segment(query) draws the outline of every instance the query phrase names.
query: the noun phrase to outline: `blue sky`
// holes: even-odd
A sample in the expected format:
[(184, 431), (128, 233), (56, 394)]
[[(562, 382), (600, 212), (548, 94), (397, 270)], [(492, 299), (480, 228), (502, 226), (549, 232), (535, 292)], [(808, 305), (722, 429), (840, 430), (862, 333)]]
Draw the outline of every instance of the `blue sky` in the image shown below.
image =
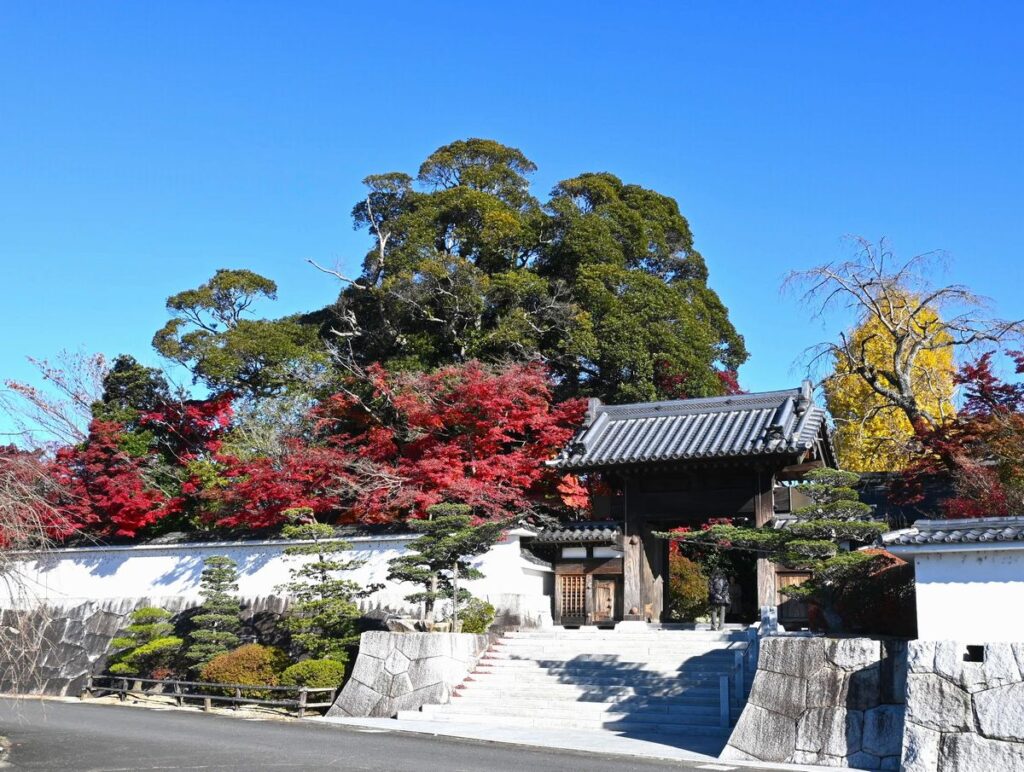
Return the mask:
[(337, 285), (305, 264), (307, 258), (355, 269), (368, 243), (347, 216), (367, 173), (414, 169), (431, 150), (454, 139), (479, 135), (519, 147), (538, 164), (534, 191), (542, 198), (557, 180), (602, 169), (678, 198), (719, 291), (752, 352), (740, 380), (750, 390), (789, 387), (803, 375), (793, 362), (807, 345), (836, 335), (838, 319), (824, 325), (777, 291), (783, 273), (843, 255), (842, 235), (886, 236), (903, 256), (942, 247), (953, 256), (950, 277), (994, 298), (1002, 316), (1022, 316), (1024, 62), (1019, 40), (1024, 14), (1019, 3), (601, 3), (586, 3), (32, 2), (0, 4), (0, 319), (0, 379), (30, 376), (24, 357), (78, 347), (158, 362), (149, 340), (166, 319), (164, 298), (207, 279), (218, 267), (248, 267), (278, 281), (280, 300), (260, 310), (275, 315), (319, 307), (335, 298)]

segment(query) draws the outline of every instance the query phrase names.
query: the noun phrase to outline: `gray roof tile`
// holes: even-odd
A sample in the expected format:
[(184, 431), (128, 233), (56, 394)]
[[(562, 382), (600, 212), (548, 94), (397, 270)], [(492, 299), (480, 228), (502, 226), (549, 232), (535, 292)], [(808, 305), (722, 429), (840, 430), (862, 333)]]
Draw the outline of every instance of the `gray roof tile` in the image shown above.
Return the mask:
[(567, 523), (555, 528), (542, 530), (537, 535), (535, 540), (538, 542), (555, 544), (560, 543), (613, 543), (622, 535), (621, 523), (609, 521), (583, 521), (573, 523)]
[(729, 396), (606, 406), (593, 399), (584, 426), (571, 443), (549, 465), (565, 469), (582, 469), (641, 463), (802, 453), (812, 448), (825, 426), (825, 411), (813, 402), (810, 382), (796, 389)]
[(911, 546), (1000, 542), (1024, 542), (1024, 516), (1003, 517), (939, 520), (918, 520), (912, 528), (885, 534), (882, 539), (885, 544), (896, 547)]

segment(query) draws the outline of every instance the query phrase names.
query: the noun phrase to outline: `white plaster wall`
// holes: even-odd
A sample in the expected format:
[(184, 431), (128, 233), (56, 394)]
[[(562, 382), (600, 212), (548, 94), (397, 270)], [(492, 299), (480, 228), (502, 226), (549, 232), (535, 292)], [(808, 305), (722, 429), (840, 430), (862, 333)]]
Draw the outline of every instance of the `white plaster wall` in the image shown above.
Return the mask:
[(1024, 642), (1024, 549), (975, 549), (951, 551), (922, 551), (913, 553), (916, 576), (916, 597), (918, 620), (918, 638), (924, 640), (951, 640), (969, 644), (982, 644), (988, 642)]
[[(277, 587), (289, 580), (289, 569), (303, 558), (286, 558), (283, 553), (288, 541), (255, 541), (79, 548), (56, 550), (41, 558), (29, 555), (20, 563), (19, 573), (24, 580), (23, 592), (0, 586), (0, 609), (34, 602), (67, 607), (87, 601), (103, 601), (125, 598), (147, 598), (157, 604), (163, 599), (197, 600), (204, 559), (215, 554), (231, 557), (239, 566), (239, 596), (250, 599), (279, 594)], [(491, 602), (500, 612), (525, 609), (532, 616), (550, 614), (550, 601), (545, 594), (546, 574), (550, 571), (521, 557), (520, 531), (513, 531), (474, 562), (486, 578), (464, 584), (473, 594)], [(387, 580), (388, 561), (404, 553), (413, 535), (348, 538), (353, 548), (347, 555), (364, 563), (346, 576), (363, 586), (380, 583), (385, 586), (360, 603), (367, 608), (380, 606), (415, 613), (419, 611), (403, 598), (419, 588)]]

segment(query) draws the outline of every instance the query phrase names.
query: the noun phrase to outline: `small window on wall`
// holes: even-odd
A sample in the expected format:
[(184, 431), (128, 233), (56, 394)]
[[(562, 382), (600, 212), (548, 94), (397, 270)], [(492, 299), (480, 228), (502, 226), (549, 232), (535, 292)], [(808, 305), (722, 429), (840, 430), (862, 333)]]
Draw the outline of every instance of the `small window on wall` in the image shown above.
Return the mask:
[(583, 559), (587, 557), (587, 551), (585, 547), (563, 547), (561, 551), (561, 557), (564, 559)]
[(602, 559), (615, 558), (621, 558), (623, 555), (622, 551), (617, 550), (611, 547), (595, 547), (593, 551), (593, 557)]

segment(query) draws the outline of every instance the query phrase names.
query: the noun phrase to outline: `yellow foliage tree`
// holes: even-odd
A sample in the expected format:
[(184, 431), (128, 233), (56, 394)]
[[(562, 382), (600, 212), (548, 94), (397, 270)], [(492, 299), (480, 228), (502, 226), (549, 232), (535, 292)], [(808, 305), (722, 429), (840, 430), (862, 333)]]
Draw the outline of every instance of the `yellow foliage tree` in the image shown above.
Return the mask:
[[(921, 305), (917, 297), (890, 288), (883, 301), (865, 309), (859, 324), (845, 339), (844, 352), (857, 351), (855, 358), (835, 351), (833, 356), (834, 370), (824, 383), (827, 405), (837, 425), (834, 441), (842, 467), (852, 471), (899, 471), (911, 461), (914, 430), (904, 410), (883, 397), (856, 370), (860, 362), (868, 362), (880, 370), (892, 369), (897, 345), (891, 330), (910, 328), (917, 334), (943, 328), (937, 311)], [(954, 416), (953, 399), (955, 370), (952, 345), (944, 345), (951, 337), (944, 332), (932, 333), (932, 345), (923, 347), (908, 359), (909, 388), (919, 408), (942, 423)]]

